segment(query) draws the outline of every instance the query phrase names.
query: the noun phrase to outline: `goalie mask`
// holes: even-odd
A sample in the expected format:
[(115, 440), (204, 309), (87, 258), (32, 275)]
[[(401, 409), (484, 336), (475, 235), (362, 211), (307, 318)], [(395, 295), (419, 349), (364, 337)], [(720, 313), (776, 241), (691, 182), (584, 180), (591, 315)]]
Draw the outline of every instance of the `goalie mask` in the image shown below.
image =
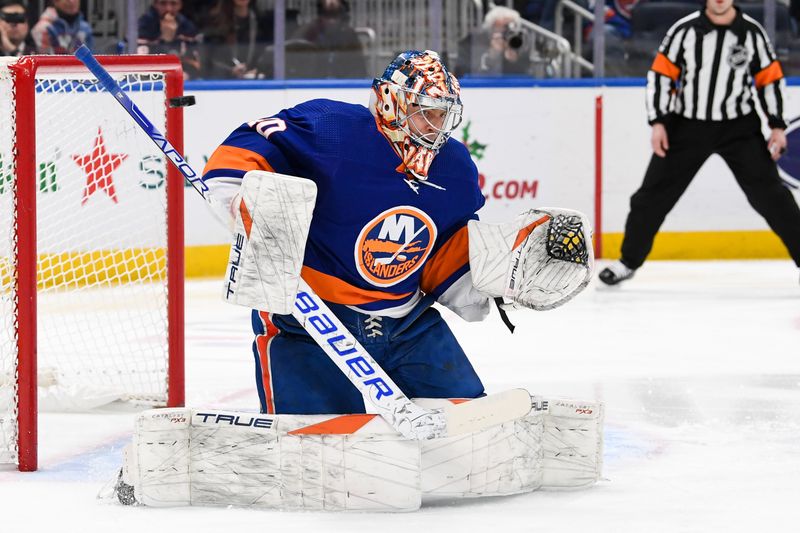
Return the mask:
[(435, 156), (461, 122), (462, 106), (460, 99), (460, 86), (455, 76), (449, 73), (435, 51), (411, 51), (403, 52), (390, 64), (381, 77), (373, 81), (370, 108), (380, 130), (390, 142), (403, 163), (400, 169), (405, 171), (411, 179), (426, 180), (429, 168)]

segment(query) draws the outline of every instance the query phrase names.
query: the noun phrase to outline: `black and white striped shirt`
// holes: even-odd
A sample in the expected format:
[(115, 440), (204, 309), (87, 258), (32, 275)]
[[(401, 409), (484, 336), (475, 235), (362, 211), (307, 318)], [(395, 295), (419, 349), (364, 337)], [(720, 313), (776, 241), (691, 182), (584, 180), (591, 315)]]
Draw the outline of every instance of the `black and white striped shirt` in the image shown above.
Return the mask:
[(688, 119), (721, 121), (741, 117), (754, 111), (753, 92), (757, 93), (761, 107), (767, 116), (770, 128), (787, 127), (783, 117), (783, 96), (785, 85), (782, 71), (763, 26), (737, 8), (736, 17), (730, 26), (715, 26), (701, 10), (681, 19), (670, 28), (660, 47), (647, 78), (647, 96), (648, 118), (650, 124), (662, 121), (671, 111)]

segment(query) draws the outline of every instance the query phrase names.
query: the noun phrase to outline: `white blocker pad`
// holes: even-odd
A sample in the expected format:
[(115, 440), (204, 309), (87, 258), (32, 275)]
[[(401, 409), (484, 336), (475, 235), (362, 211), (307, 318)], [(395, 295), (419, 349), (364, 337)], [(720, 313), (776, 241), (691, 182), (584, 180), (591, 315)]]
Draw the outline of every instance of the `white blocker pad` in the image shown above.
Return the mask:
[[(136, 502), (149, 506), (226, 505), (278, 509), (412, 511), (428, 500), (516, 494), (543, 488), (579, 488), (598, 481), (601, 467), (603, 406), (596, 403), (534, 399), (534, 409), (525, 417), (471, 434), (425, 441), (405, 440), (378, 415), (270, 415), (212, 410), (168, 409), (145, 411), (137, 420), (133, 442), (126, 451), (122, 480), (133, 487)], [(417, 400), (428, 407), (439, 407), (448, 400)]]
[(249, 171), (244, 175), (236, 208), (233, 240), (226, 273), (223, 294), (225, 301), (255, 309), (281, 314), (290, 314), (297, 291), (309, 228), (316, 199), (317, 187), (311, 180), (263, 171)]
[(468, 223), (470, 269), (474, 286), (479, 290), (495, 297), (502, 297), (522, 306), (538, 310), (552, 309), (565, 303), (586, 287), (590, 280), (594, 266), (594, 258), (591, 237), (591, 228), (586, 217), (577, 211), (558, 208), (542, 208), (524, 212), (508, 223), (496, 224), (474, 221)]

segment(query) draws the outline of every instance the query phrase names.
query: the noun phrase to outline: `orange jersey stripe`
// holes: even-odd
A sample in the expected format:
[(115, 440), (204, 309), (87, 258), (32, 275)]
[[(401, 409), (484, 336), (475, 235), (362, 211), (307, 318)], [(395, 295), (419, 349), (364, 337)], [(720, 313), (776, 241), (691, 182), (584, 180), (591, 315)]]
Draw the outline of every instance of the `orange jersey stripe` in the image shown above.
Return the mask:
[(324, 422), (301, 428), (288, 432), (289, 435), (307, 434), (353, 434), (364, 426), (378, 415), (374, 414), (357, 414), (353, 415), (344, 415), (324, 421)]
[(465, 226), (453, 235), (427, 262), (424, 267), (420, 285), (423, 291), (427, 293), (431, 292), (445, 281), (450, 276), (469, 261), (468, 240), (468, 234), (467, 227)]
[(256, 170), (262, 170), (274, 172), (274, 170), (264, 157), (257, 153), (247, 149), (224, 145), (220, 145), (214, 152), (208, 161), (203, 172), (204, 174), (210, 171), (220, 169), (233, 169), (245, 171)]
[(769, 65), (760, 71), (755, 75), (754, 79), (757, 89), (760, 89), (779, 80), (784, 77), (779, 61), (774, 61)]
[(657, 54), (651, 67), (651, 70), (668, 77), (676, 82), (680, 74), (680, 68), (673, 63), (662, 53), (657, 53)]
[(400, 294), (389, 293), (380, 291), (362, 289), (346, 282), (334, 276), (329, 275), (303, 265), (301, 273), (302, 278), (307, 282), (322, 299), (330, 302), (347, 305), (356, 305), (369, 303), (382, 300), (398, 300), (413, 294), (409, 292)]

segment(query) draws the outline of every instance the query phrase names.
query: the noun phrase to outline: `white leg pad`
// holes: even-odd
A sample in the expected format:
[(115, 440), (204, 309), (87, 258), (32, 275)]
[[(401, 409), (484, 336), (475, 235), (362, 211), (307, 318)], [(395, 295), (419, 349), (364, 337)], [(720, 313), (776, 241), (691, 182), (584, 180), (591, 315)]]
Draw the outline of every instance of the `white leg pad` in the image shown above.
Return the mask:
[(169, 409), (148, 411), (138, 418), (131, 453), (127, 455), (122, 479), (135, 488), (136, 501), (147, 506), (206, 505), (238, 505), (280, 509), (410, 511), (420, 507), (420, 458), (418, 442), (405, 440), (381, 419), (373, 420), (375, 428), (356, 434), (291, 434), (293, 430), (336, 418), (331, 416), (276, 416), (206, 410)]
[(541, 400), (538, 405), (547, 404), (547, 413), (545, 417), (543, 443), (544, 458), (542, 487), (563, 489), (585, 487), (595, 483), (601, 478), (602, 470), (604, 407), (601, 402), (586, 402), (571, 400)]
[(538, 412), (519, 419), (477, 433), (422, 442), (422, 490), (425, 498), (446, 497), (469, 497), (507, 495), (533, 491), (539, 488), (542, 482), (542, 452), (543, 416)]
[[(434, 496), (463, 497), (505, 495), (528, 492), (541, 488), (552, 489), (582, 488), (591, 485), (600, 480), (602, 468), (604, 407), (602, 403), (560, 399), (550, 400), (534, 397), (532, 410), (527, 416), (480, 432), (463, 436), (422, 442), (422, 488), (424, 497)], [(422, 400), (416, 402), (428, 408), (437, 407), (442, 400)]]
[[(277, 509), (411, 511), (418, 509), (423, 500), (518, 494), (542, 488), (576, 488), (591, 485), (601, 477), (603, 408), (601, 403), (533, 398), (533, 409), (524, 417), (471, 434), (424, 441), (406, 440), (378, 415), (269, 415), (211, 410), (167, 409), (146, 411), (138, 417), (133, 442), (126, 451), (121, 481), (133, 487), (134, 500), (141, 504), (158, 507), (186, 505), (235, 505)], [(435, 408), (448, 400), (416, 400), (425, 407)]]

